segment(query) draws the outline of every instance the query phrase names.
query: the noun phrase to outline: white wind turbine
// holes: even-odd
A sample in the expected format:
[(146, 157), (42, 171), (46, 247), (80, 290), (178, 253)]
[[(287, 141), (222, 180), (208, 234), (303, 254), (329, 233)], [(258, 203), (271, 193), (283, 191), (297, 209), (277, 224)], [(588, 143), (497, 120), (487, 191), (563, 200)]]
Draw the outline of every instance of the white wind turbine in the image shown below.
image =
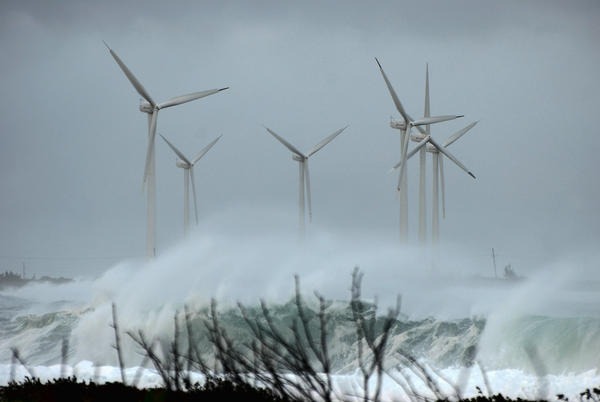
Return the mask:
[(404, 161), (410, 158), (419, 151), (425, 150), (433, 154), (433, 169), (432, 200), (432, 241), (435, 246), (439, 243), (439, 179), (441, 175), (441, 181), (443, 213), (445, 219), (445, 188), (443, 166), (443, 156), (447, 157), (468, 174), (475, 179), (473, 173), (449, 152), (446, 148), (456, 141), (477, 124), (477, 122), (473, 122), (464, 128), (453, 134), (441, 145), (431, 137), (431, 133), (426, 135), (419, 142), (414, 149), (407, 153), (406, 158), (397, 163), (391, 170), (399, 168), (405, 165)]
[(196, 226), (198, 223), (197, 199), (195, 187), (194, 173), (193, 168), (198, 161), (211, 149), (222, 136), (221, 135), (215, 139), (200, 151), (195, 158), (191, 160), (185, 157), (186, 156), (163, 136), (160, 135), (167, 144), (179, 158), (176, 163), (176, 166), (184, 169), (184, 236), (188, 236), (189, 230), (189, 184), (191, 180), (193, 196)]
[[(419, 153), (419, 217), (418, 238), (420, 243), (424, 244), (426, 240), (426, 149), (422, 147)], [(429, 79), (428, 64), (426, 64), (425, 98), (424, 113), (424, 117), (430, 117)], [(412, 135), (410, 139), (417, 142), (421, 141), (425, 135), (430, 135), (430, 126), (428, 123), (425, 127), (425, 132), (421, 131)]]
[(266, 127), (264, 128), (273, 136), (292, 152), (292, 159), (299, 163), (299, 226), (300, 234), (303, 235), (305, 230), (305, 187), (306, 189), (306, 198), (308, 202), (309, 217), (309, 221), (312, 221), (312, 207), (311, 202), (310, 179), (308, 163), (308, 158), (317, 152), (345, 130), (349, 126), (347, 126), (338, 130), (324, 139), (313, 147), (308, 153), (304, 154), (291, 144), (273, 131)]
[(147, 257), (152, 258), (156, 255), (156, 214), (155, 210), (156, 200), (155, 167), (155, 138), (157, 122), (157, 118), (159, 110), (189, 102), (201, 98), (220, 92), (228, 88), (215, 89), (192, 93), (172, 98), (162, 103), (156, 104), (142, 85), (112, 49), (104, 42), (110, 53), (135, 89), (145, 100), (139, 107), (140, 111), (148, 114), (148, 141), (145, 164), (143, 183), (147, 184), (146, 237), (146, 253)]
[[(419, 149), (421, 176), (420, 187), (419, 224), (420, 238), (424, 244), (425, 238), (425, 212), (426, 208), (425, 193), (425, 152), (432, 153), (432, 169), (433, 173), (432, 188), (432, 243), (436, 246), (439, 242), (439, 188), (441, 183), (442, 211), (442, 216), (445, 220), (445, 186), (443, 168), (443, 154), (441, 155), (437, 148), (430, 144)], [(444, 148), (450, 145), (478, 123), (474, 122), (456, 133), (452, 136), (442, 145)], [(426, 65), (425, 116), (430, 116), (430, 102), (428, 65)], [(411, 137), (411, 140), (418, 142), (423, 141), (424, 135), (419, 133)], [(430, 128), (427, 124), (426, 129), (426, 134), (430, 135)]]
[[(391, 126), (400, 130), (401, 138), (401, 160), (405, 160), (407, 154), (408, 144), (412, 127), (416, 127), (422, 134), (427, 135), (426, 131), (420, 126), (438, 123), (463, 117), (463, 115), (426, 116), (421, 119), (415, 120), (410, 117), (406, 112), (396, 93), (377, 58), (375, 58), (397, 110), (401, 115), (403, 119), (402, 121), (395, 120), (390, 123)], [(407, 191), (406, 164), (402, 164), (399, 177), (398, 188), (400, 192), (401, 203), (400, 214), (400, 234), (402, 240), (406, 240), (408, 236), (408, 210)]]
[[(420, 244), (424, 244), (426, 239), (426, 152), (436, 152), (422, 147), (419, 152), (419, 231), (418, 235)], [(425, 96), (424, 115), (426, 117), (430, 117), (430, 101), (428, 64), (426, 64)], [(410, 139), (416, 142), (420, 142), (425, 136), (430, 134), (430, 125), (426, 125), (425, 130), (411, 135)], [(437, 180), (437, 169), (434, 172), (434, 181)], [(436, 149), (430, 146), (429, 148)], [(444, 195), (442, 192), (442, 198)]]

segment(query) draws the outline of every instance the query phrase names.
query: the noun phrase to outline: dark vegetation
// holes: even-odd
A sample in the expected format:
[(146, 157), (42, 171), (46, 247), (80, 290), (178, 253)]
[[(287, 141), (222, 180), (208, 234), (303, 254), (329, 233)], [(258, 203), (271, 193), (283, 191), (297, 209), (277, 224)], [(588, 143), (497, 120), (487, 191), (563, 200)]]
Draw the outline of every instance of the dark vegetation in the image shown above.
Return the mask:
[[(340, 400), (377, 401), (381, 399), (382, 381), (386, 377), (398, 384), (409, 401), (512, 401), (512, 399), (493, 393), (484, 370), (476, 360), (477, 346), (466, 351), (463, 361), (465, 367), (457, 383), (452, 383), (434, 368), (423, 363), (412, 356), (409, 351), (393, 350), (389, 343), (393, 328), (400, 313), (400, 296), (395, 306), (384, 315), (377, 315), (377, 304), (364, 302), (361, 298), (362, 273), (356, 267), (352, 274), (351, 295), (349, 306), (353, 326), (357, 368), (362, 378), (361, 385), (352, 390), (341, 390), (333, 385), (330, 349), (332, 340), (332, 325), (328, 311), (332, 303), (319, 294), (315, 294), (318, 308), (309, 309), (301, 296), (299, 281), (297, 277), (294, 303), (298, 314), (290, 319), (287, 326), (275, 321), (266, 302), (261, 301), (259, 313), (238, 303), (244, 322), (252, 335), (248, 341), (235, 340), (221, 324), (214, 299), (203, 322), (212, 350), (212, 358), (209, 362), (198, 349), (198, 340), (192, 326), (192, 314), (186, 305), (182, 314), (175, 314), (173, 338), (168, 342), (150, 338), (143, 331), (127, 331), (126, 335), (138, 346), (142, 356), (141, 368), (150, 362), (164, 383), (160, 388), (138, 389), (141, 370), (132, 378), (126, 378), (116, 306), (113, 305), (112, 327), (115, 335), (115, 347), (121, 374), (121, 382), (104, 383), (78, 381), (75, 376), (67, 378), (63, 369), (61, 378), (42, 383), (19, 355), (19, 351), (13, 348), (13, 367), (9, 384), (0, 388), (0, 400), (15, 401), (104, 401), (113, 399), (131, 401), (218, 401), (233, 400), (256, 401), (327, 401)], [(480, 387), (476, 397), (465, 399), (462, 392), (472, 370), (476, 365), (481, 371), (485, 393)], [(541, 380), (545, 375), (544, 366), (534, 346), (526, 346), (526, 352)], [(599, 402), (600, 389), (594, 388), (580, 393), (579, 400)], [(17, 363), (26, 368), (29, 374), (24, 381), (18, 382), (13, 379)], [(539, 380), (537, 400), (547, 400), (547, 383)], [(425, 384), (429, 392), (425, 395), (418, 391), (415, 378)], [(62, 350), (63, 354), (62, 367), (66, 367), (68, 344), (65, 339)], [(202, 383), (192, 380), (192, 372), (203, 374)], [(558, 394), (556, 398), (568, 402), (568, 397)], [(452, 389), (451, 393), (444, 393), (441, 388)]]
[(120, 382), (114, 382), (99, 384), (92, 382), (87, 383), (79, 381), (73, 377), (56, 379), (43, 383), (38, 379), (27, 378), (21, 383), (12, 383), (0, 390), (0, 398), (4, 401), (102, 401), (143, 401), (147, 402), (170, 401), (230, 401), (242, 399), (250, 402), (257, 401), (288, 401), (279, 397), (269, 390), (236, 383), (226, 380), (211, 380), (201, 386), (196, 384), (183, 391), (172, 390), (165, 388), (140, 389)]

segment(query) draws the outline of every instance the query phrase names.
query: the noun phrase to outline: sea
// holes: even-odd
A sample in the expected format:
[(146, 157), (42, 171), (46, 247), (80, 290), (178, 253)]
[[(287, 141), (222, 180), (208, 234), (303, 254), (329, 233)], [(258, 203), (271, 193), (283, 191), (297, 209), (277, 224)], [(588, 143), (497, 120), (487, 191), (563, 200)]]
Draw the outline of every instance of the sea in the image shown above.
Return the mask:
[[(458, 388), (462, 396), (500, 393), (512, 397), (557, 399), (558, 393), (577, 399), (580, 392), (600, 386), (600, 276), (591, 256), (571, 256), (527, 270), (515, 267), (519, 280), (509, 280), (474, 266), (466, 251), (440, 253), (433, 259), (430, 251), (372, 239), (351, 246), (333, 235), (322, 235), (299, 245), (296, 237), (264, 236), (251, 239), (228, 236), (198, 236), (170, 248), (153, 260), (135, 259), (119, 262), (91, 278), (84, 273), (73, 282), (57, 285), (39, 283), (0, 291), (0, 385), (33, 374), (43, 379), (75, 374), (78, 378), (99, 381), (120, 381), (111, 309), (115, 304), (127, 377), (144, 387), (161, 386), (161, 378), (151, 364), (140, 367), (144, 356), (126, 332), (141, 331), (156, 341), (158, 353), (166, 351), (173, 338), (175, 320), (184, 327), (184, 310), (188, 310), (196, 345), (208, 362), (214, 353), (205, 330), (211, 303), (215, 303), (221, 325), (235, 342), (246, 344), (253, 339), (239, 306), (257, 320), (262, 316), (261, 303), (266, 306), (276, 326), (285, 332), (299, 316), (295, 295), (297, 278), (302, 304), (312, 319), (312, 331), (317, 331), (318, 296), (326, 300), (328, 344), (334, 382), (339, 400), (360, 396), (363, 384), (357, 356), (356, 328), (349, 302), (353, 271), (362, 274), (361, 298), (371, 314), (382, 323), (388, 311), (399, 303), (400, 313), (394, 318), (385, 355), (387, 371), (383, 379), (382, 400), (407, 400), (406, 380), (421, 394), (431, 396), (430, 387), (401, 355), (414, 357), (435, 378), (444, 394), (452, 399)], [(179, 336), (183, 345), (187, 340), (184, 334)], [(198, 372), (192, 378), (203, 379)], [(20, 362), (14, 359), (16, 349)]]

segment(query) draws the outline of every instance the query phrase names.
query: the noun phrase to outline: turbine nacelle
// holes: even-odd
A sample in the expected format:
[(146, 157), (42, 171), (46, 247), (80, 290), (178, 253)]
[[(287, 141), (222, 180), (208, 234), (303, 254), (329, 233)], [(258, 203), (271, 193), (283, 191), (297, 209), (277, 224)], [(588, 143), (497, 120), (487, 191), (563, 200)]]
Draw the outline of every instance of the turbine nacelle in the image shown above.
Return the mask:
[(307, 158), (299, 156), (300, 155), (292, 154), (292, 159), (296, 161), (301, 162), (305, 160), (306, 158), (307, 160)]
[(406, 122), (402, 119), (391, 119), (390, 122), (390, 127), (394, 129), (405, 130), (406, 128)]
[(146, 101), (145, 101), (141, 103), (140, 102), (139, 109), (140, 111), (148, 114), (152, 114), (154, 109), (150, 103)]
[(439, 150), (434, 146), (430, 144), (426, 144), (426, 151), (432, 153), (439, 153)]
[(426, 138), (427, 136), (428, 135), (418, 132), (416, 133), (412, 133), (410, 137), (411, 140), (415, 142), (419, 142)]
[(179, 159), (176, 162), (176, 166), (180, 168), (189, 168), (191, 167), (190, 164), (187, 163)]

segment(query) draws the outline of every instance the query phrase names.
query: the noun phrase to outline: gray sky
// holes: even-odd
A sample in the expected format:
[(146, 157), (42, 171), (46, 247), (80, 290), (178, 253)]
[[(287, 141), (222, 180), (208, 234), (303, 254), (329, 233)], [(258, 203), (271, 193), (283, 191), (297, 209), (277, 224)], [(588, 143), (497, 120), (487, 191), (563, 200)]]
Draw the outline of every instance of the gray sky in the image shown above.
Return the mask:
[[(390, 116), (398, 117), (373, 57), (379, 58), (410, 115), (419, 117), (423, 111), (425, 62), (430, 64), (431, 114), (464, 114), (466, 118), (431, 128), (435, 138), (442, 140), (474, 120), (481, 122), (450, 150), (478, 176), (475, 181), (449, 163), (445, 164), (447, 217), (441, 224), (441, 238), (487, 260), (489, 248), (495, 246), (504, 260), (526, 266), (593, 249), (600, 239), (600, 194), (596, 172), (600, 139), (595, 118), (600, 107), (599, 1), (562, 2), (538, 1), (302, 2), (236, 1), (207, 4), (195, 1), (171, 3), (150, 0), (142, 3), (75, 1), (2, 1), (0, 8), (0, 269), (16, 269), (25, 257), (33, 272), (75, 275), (109, 267), (114, 258), (140, 256), (144, 254), (145, 200), (141, 187), (146, 144), (146, 117), (137, 110), (139, 97), (101, 43), (107, 41), (158, 102), (187, 92), (229, 86), (229, 91), (161, 112), (157, 130), (191, 156), (221, 133), (224, 137), (197, 166), (196, 173), (202, 231), (238, 232), (295, 230), (297, 223), (297, 166), (286, 149), (264, 131), (264, 123), (304, 151), (346, 123), (350, 128), (311, 159), (314, 231), (397, 236), (399, 202), (394, 196), (396, 176), (386, 173), (399, 159), (399, 134), (388, 126)], [(176, 243), (182, 236), (183, 175), (167, 145), (157, 140), (158, 251)], [(417, 238), (417, 160), (409, 164), (411, 236)], [(432, 164), (428, 159), (428, 199)]]

